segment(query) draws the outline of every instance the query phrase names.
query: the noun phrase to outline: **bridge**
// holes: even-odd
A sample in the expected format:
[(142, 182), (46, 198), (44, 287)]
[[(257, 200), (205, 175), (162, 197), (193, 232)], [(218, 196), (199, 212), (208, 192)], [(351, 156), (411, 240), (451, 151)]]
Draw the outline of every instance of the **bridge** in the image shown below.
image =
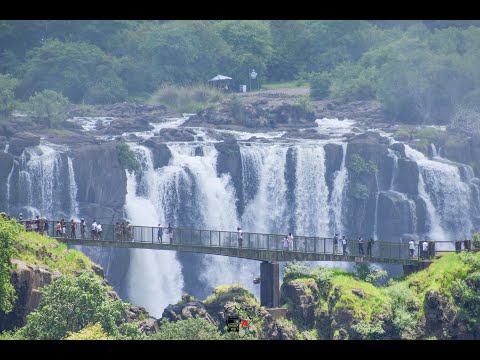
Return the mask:
[[(56, 231), (57, 222), (48, 221), (48, 235), (64, 243), (72, 245), (164, 250), (190, 252), (241, 258), (261, 261), (260, 268), (261, 305), (272, 308), (279, 306), (279, 261), (346, 261), (360, 263), (374, 263), (399, 264), (404, 266), (404, 271), (408, 272), (427, 267), (431, 262), (428, 258), (433, 257), (435, 253), (435, 242), (430, 241), (430, 250), (422, 259), (420, 249), (420, 244), (417, 245), (414, 256), (410, 256), (408, 243), (378, 241), (374, 241), (370, 255), (366, 239), (363, 245), (364, 254), (360, 253), (358, 240), (347, 239), (347, 251), (344, 255), (340, 238), (336, 247), (333, 238), (317, 237), (295, 236), (292, 248), (287, 250), (282, 249), (282, 239), (286, 235), (254, 233), (243, 232), (243, 242), (239, 243), (239, 234), (235, 231), (201, 230), (196, 229), (174, 228), (171, 238), (166, 227), (161, 232), (159, 237), (159, 227), (137, 226), (126, 227), (118, 232), (115, 225), (102, 225), (102, 234), (91, 233), (90, 224), (86, 226), (85, 233), (81, 232), (79, 223), (75, 232), (70, 231), (70, 222), (66, 222), (65, 233)], [(452, 251), (455, 242), (441, 242), (452, 244), (447, 251)]]

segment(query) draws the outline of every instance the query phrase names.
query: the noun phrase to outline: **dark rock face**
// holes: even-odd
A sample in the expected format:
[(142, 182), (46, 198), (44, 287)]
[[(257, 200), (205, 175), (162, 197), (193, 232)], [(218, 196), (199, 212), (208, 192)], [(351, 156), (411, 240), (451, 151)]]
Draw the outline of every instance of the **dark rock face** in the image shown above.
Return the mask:
[(26, 132), (25, 132), (14, 135), (9, 141), (10, 145), (9, 150), (10, 153), (16, 156), (20, 156), (25, 148), (32, 146), (38, 146), (40, 143), (40, 137)]
[(316, 118), (323, 118), (354, 119), (367, 122), (365, 123), (376, 123), (380, 122), (383, 123), (387, 122), (388, 117), (379, 101), (357, 101), (346, 104), (340, 104), (334, 100), (333, 101), (327, 100), (313, 102), (315, 105), (315, 112)]
[(230, 174), (234, 185), (237, 199), (237, 208), (239, 211), (240, 217), (243, 213), (245, 204), (243, 202), (244, 197), (242, 179), (242, 162), (239, 144), (234, 140), (231, 141), (225, 141), (220, 143), (216, 143), (215, 147), (219, 153), (217, 159), (217, 172), (219, 175), (224, 174)]
[(11, 282), (16, 291), (17, 299), (14, 305), (14, 309), (8, 315), (0, 311), (0, 331), (9, 330), (25, 325), (27, 315), (35, 309), (39, 305), (42, 295), (39, 289), (43, 286), (51, 283), (53, 276), (51, 272), (45, 269), (38, 267), (29, 265), (22, 261), (14, 260), (11, 262), (16, 265), (16, 269), (11, 273)]
[(332, 143), (324, 145), (325, 157), (326, 177), (326, 181), (329, 191), (330, 196), (333, 189), (333, 183), (335, 176), (334, 176), (336, 171), (340, 170), (343, 156), (343, 147), (338, 144), (330, 144)]
[(158, 135), (161, 141), (194, 141), (194, 135), (196, 135), (195, 131), (189, 130), (170, 128), (164, 128), (162, 129), (161, 129)]
[(170, 159), (172, 155), (170, 150), (166, 144), (157, 142), (153, 140), (149, 139), (141, 143), (143, 145), (151, 149), (152, 150), (154, 166), (155, 169), (168, 165)]
[(417, 224), (413, 224), (413, 218), (411, 212), (409, 201), (399, 193), (391, 191), (386, 192), (380, 192), (378, 200), (377, 223), (377, 229), (379, 238), (385, 241), (398, 241), (403, 233), (413, 233), (413, 227)]
[(400, 158), (398, 161), (398, 172), (396, 182), (396, 187), (400, 192), (412, 195), (418, 195), (419, 170), (418, 165), (414, 161)]

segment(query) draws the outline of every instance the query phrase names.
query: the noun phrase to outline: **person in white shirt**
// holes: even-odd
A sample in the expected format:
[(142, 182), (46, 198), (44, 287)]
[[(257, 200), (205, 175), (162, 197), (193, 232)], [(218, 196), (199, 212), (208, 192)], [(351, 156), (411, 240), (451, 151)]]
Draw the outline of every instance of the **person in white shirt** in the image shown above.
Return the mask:
[(343, 255), (348, 255), (347, 247), (347, 243), (345, 235), (343, 235), (342, 239)]
[(410, 257), (413, 258), (414, 254), (415, 247), (414, 242), (415, 241), (411, 240), (409, 242), (409, 247)]
[(288, 238), (289, 250), (293, 250), (293, 244), (294, 238), (291, 232), (290, 232), (288, 236)]
[(97, 231), (97, 225), (96, 220), (94, 220), (91, 226), (91, 237), (93, 241), (96, 237)]
[(426, 240), (424, 240), (424, 242), (422, 244), (422, 258), (425, 259), (427, 258), (428, 250), (428, 244)]
[(103, 240), (102, 237), (102, 227), (100, 223), (97, 226), (97, 238), (101, 240)]

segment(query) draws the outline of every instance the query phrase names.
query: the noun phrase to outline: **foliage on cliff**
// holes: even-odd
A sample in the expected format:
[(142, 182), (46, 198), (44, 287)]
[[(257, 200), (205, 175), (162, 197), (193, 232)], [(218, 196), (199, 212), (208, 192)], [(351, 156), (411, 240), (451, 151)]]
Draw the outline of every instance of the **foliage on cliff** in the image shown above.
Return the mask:
[(363, 270), (356, 275), (342, 270), (326, 269), (321, 267), (309, 270), (304, 269), (293, 277), (290, 272), (282, 287), (282, 301), (289, 310), (289, 316), (297, 326), (305, 328), (306, 319), (302, 317), (310, 303), (303, 298), (310, 295), (315, 307), (315, 314), (309, 326), (317, 331), (318, 338), (331, 339), (480, 339), (480, 253), (450, 253), (437, 260), (428, 268), (400, 279), (391, 279), (387, 285), (377, 287), (359, 278), (366, 279), (369, 275)]
[(15, 290), (10, 281), (10, 275), (12, 267), (10, 259), (16, 254), (15, 243), (16, 238), (21, 231), (21, 227), (17, 224), (15, 220), (8, 220), (0, 214), (0, 309), (6, 313), (10, 312), (12, 310), (15, 299)]

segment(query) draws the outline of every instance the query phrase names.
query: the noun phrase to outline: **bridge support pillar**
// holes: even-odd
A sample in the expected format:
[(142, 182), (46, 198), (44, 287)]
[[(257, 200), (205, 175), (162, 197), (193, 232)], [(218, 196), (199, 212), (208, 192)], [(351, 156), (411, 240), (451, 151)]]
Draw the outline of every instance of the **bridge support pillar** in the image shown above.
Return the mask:
[(264, 306), (268, 308), (275, 308), (279, 306), (280, 291), (279, 282), (279, 266), (278, 262), (274, 262), (262, 261), (260, 265), (260, 294), (261, 306)]

